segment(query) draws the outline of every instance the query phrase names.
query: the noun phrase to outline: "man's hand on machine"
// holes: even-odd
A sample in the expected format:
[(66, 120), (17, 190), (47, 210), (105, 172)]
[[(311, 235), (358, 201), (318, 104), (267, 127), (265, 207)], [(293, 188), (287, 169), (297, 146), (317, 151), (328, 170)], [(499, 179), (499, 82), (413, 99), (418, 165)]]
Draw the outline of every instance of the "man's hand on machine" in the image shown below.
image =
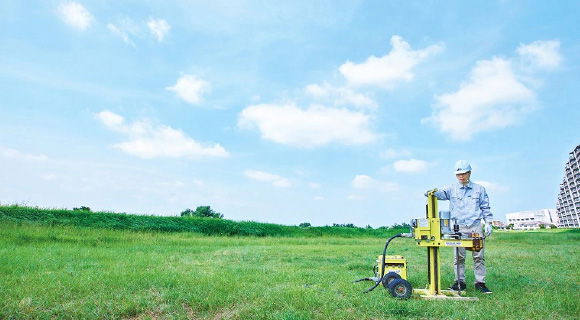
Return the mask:
[(427, 197), (430, 192), (434, 192), (438, 190), (436, 189), (430, 189), (424, 192), (424, 196)]

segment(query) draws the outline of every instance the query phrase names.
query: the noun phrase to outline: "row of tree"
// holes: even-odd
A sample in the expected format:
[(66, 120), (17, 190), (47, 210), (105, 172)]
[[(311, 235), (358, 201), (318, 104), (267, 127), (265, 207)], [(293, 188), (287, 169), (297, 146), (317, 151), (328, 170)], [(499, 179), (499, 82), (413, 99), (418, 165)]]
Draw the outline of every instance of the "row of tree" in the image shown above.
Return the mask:
[(212, 218), (221, 219), (223, 218), (223, 214), (216, 212), (209, 206), (198, 206), (195, 211), (191, 209), (188, 208), (180, 213), (181, 217), (193, 217)]

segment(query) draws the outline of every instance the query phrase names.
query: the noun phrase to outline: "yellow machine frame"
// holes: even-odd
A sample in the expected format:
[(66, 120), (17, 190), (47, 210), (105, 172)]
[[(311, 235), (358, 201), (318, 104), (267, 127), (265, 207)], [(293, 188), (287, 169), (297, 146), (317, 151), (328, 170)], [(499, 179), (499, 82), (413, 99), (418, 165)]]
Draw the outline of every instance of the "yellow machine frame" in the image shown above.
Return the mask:
[(422, 298), (431, 299), (477, 300), (477, 298), (467, 297), (460, 296), (457, 292), (449, 290), (442, 290), (441, 285), (440, 262), (440, 254), (439, 249), (442, 247), (463, 247), (469, 250), (479, 251), (483, 246), (484, 239), (477, 233), (471, 234), (466, 238), (442, 235), (441, 230), (441, 226), (449, 227), (450, 219), (440, 219), (439, 214), (437, 200), (435, 193), (438, 189), (434, 189), (427, 192), (427, 215), (426, 219), (417, 219), (413, 220), (413, 236), (417, 246), (427, 247), (428, 267), (428, 275), (429, 283), (426, 289), (415, 289), (412, 291), (420, 294)]

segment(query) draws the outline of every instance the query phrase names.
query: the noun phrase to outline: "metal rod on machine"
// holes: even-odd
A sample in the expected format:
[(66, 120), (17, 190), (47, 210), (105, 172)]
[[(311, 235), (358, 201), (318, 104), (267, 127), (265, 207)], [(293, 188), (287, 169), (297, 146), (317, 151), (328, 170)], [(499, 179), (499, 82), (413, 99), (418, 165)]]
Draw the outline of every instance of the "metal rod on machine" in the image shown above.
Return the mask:
[[(439, 263), (439, 247), (431, 246), (426, 249), (428, 249), (428, 263), (429, 285), (429, 290), (431, 294), (440, 294), (441, 292), (440, 284)], [(428, 198), (429, 202), (427, 208), (427, 219), (430, 223), (431, 226), (431, 219), (438, 219), (437, 204), (437, 199), (434, 194), (429, 194)]]
[(459, 247), (456, 247), (455, 250), (455, 258), (456, 268), (457, 288), (458, 288), (457, 292), (459, 296), (461, 293), (461, 284), (459, 279), (460, 277), (459, 270), (459, 263), (457, 263), (457, 259), (459, 259)]
[(434, 255), (434, 268), (435, 270), (434, 275), (435, 279), (434, 288), (435, 293), (440, 294), (440, 281), (438, 272), (439, 270), (439, 247), (433, 247)]
[(432, 283), (431, 274), (431, 252), (429, 246), (427, 249), (427, 262), (428, 284), (430, 285)]

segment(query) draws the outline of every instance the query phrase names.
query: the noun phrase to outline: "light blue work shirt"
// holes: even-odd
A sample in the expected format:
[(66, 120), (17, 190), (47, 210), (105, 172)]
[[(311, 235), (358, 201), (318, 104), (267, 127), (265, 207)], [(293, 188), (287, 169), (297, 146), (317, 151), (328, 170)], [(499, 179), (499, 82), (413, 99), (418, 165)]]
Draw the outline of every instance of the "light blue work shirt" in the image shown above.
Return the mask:
[(440, 200), (450, 200), (449, 210), (451, 219), (456, 219), (458, 224), (470, 227), (481, 223), (481, 220), (491, 224), (493, 217), (490, 208), (488, 196), (484, 187), (471, 181), (465, 186), (460, 183), (456, 183), (450, 186), (438, 190), (433, 194)]

